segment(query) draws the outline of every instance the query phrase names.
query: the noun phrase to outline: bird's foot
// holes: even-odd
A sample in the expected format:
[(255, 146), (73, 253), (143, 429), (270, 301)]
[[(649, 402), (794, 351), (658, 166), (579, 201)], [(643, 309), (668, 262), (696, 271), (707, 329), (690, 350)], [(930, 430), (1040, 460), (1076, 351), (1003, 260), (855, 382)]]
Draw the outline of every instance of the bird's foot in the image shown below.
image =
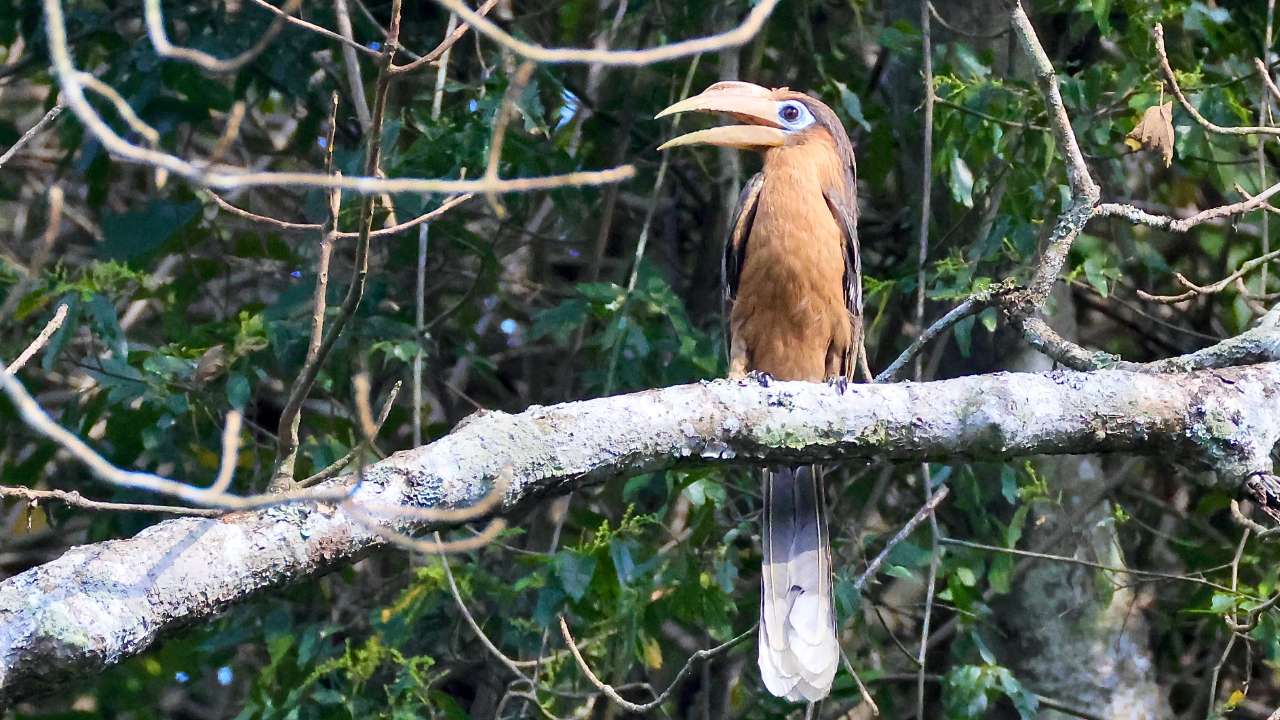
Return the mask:
[(755, 370), (753, 370), (747, 373), (747, 378), (755, 381), (763, 387), (769, 387), (774, 380), (773, 376), (768, 373)]
[(834, 388), (842, 395), (846, 392), (849, 382), (845, 376), (841, 375), (827, 379), (826, 384)]

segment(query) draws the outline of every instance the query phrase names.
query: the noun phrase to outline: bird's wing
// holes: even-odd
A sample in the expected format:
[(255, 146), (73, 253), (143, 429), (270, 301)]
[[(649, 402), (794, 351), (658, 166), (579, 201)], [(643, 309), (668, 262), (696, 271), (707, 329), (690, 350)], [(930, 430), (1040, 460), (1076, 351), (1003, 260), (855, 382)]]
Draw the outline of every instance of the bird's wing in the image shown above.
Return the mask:
[(737, 291), (747, 249), (747, 241), (756, 216), (760, 192), (763, 185), (763, 171), (751, 177), (745, 185), (730, 219), (728, 236), (722, 261), (722, 276), (724, 292), (726, 316)]
[[(846, 172), (844, 187), (830, 187), (824, 189), (824, 197), (843, 234), (845, 270), (844, 279), (844, 295), (852, 326), (852, 341), (846, 355), (844, 365), (844, 376), (852, 381), (860, 357), (865, 362), (863, 351), (864, 332), (863, 317), (862, 271), (859, 241), (857, 230), (857, 208), (856, 183), (852, 166)], [(869, 379), (870, 373), (869, 368), (863, 368)]]
[(756, 215), (759, 197), (763, 183), (763, 172), (751, 176), (744, 187), (730, 219), (729, 230), (722, 259), (723, 317), (725, 325), (726, 350), (729, 356), (730, 377), (734, 377), (736, 371), (745, 371), (745, 367), (737, 367), (745, 364), (745, 355), (735, 358), (735, 352), (742, 353), (741, 349), (735, 346), (729, 319), (747, 253), (747, 243)]

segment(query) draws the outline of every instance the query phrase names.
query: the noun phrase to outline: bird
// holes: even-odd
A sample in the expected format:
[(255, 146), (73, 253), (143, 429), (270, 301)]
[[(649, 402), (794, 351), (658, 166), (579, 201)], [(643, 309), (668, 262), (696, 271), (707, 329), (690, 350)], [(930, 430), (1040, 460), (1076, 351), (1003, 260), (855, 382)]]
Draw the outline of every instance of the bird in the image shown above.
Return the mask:
[[(758, 152), (764, 167), (745, 184), (731, 218), (722, 263), (728, 333), (729, 377), (834, 383), (843, 391), (858, 367), (868, 376), (863, 340), (862, 273), (857, 228), (856, 160), (851, 142), (836, 113), (817, 99), (786, 88), (771, 89), (740, 81), (723, 81), (660, 112), (657, 118), (685, 112), (716, 113), (741, 122), (683, 134), (661, 145), (660, 150), (693, 145), (711, 145)], [(829, 693), (840, 658), (833, 595), (833, 577), (821, 466), (764, 468), (761, 617), (757, 660), (765, 687), (777, 697), (814, 703)]]

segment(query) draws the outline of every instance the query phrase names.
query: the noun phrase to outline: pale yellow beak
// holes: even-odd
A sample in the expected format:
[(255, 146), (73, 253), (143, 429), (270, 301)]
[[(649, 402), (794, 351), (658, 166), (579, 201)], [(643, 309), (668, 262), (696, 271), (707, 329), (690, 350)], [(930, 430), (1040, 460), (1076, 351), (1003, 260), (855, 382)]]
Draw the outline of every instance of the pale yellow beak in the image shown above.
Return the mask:
[(658, 114), (655, 119), (683, 112), (702, 112), (728, 115), (747, 124), (719, 127), (698, 131), (674, 138), (660, 146), (659, 150), (688, 145), (710, 145), (746, 149), (783, 146), (786, 138), (778, 119), (778, 104), (768, 89), (745, 82), (721, 82), (713, 85), (701, 94), (674, 104)]

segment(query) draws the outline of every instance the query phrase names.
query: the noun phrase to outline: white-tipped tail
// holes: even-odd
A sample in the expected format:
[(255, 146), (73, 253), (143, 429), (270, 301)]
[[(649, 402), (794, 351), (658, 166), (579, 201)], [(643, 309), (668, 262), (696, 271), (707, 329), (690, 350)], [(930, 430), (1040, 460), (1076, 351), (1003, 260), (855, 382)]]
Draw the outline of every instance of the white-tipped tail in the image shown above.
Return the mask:
[(825, 516), (821, 471), (815, 466), (764, 470), (764, 501), (761, 623), (759, 639), (759, 666), (764, 684), (772, 694), (794, 701), (816, 701), (828, 695), (839, 662), (830, 553)]

